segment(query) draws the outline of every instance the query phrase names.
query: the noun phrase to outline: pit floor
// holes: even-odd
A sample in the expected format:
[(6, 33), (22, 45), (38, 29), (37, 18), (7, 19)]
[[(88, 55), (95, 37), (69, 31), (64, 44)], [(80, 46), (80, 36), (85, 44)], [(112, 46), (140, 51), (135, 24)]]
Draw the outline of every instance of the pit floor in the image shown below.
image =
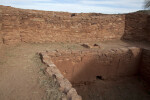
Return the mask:
[[(79, 45), (81, 44), (67, 43), (47, 43), (43, 44), (37, 43), (36, 44), (30, 43), (31, 44), (24, 43), (20, 43), (22, 44), (12, 45), (0, 45), (0, 100), (60, 100), (63, 95), (58, 89), (58, 87), (54, 81), (50, 78), (49, 78), (43, 73), (43, 69), (45, 65), (42, 64), (37, 52), (45, 51), (62, 50), (67, 50), (69, 49), (74, 50), (78, 50), (87, 49)], [(103, 89), (100, 91), (104, 91), (108, 90), (108, 92), (103, 92), (107, 95), (103, 95), (106, 97), (112, 95), (114, 99), (104, 98), (101, 93), (101, 95), (103, 99), (101, 100), (114, 100), (115, 98), (114, 91), (118, 91), (116, 92), (117, 94), (116, 95), (127, 94), (128, 96), (135, 97), (139, 95), (139, 93), (134, 93), (136, 86), (135, 84), (135, 86), (131, 84), (127, 82), (127, 83), (118, 84), (114, 82), (113, 84), (107, 83), (103, 82), (102, 81), (101, 86), (107, 87)], [(121, 41), (119, 40), (114, 40), (116, 41), (99, 42), (100, 46), (101, 46), (101, 50), (104, 50), (112, 48), (116, 48), (132, 46), (136, 46), (150, 49), (149, 45), (144, 43), (128, 42)], [(143, 95), (145, 99), (146, 100), (147, 100), (147, 95), (146, 97), (147, 92), (141, 91), (139, 89), (140, 93), (141, 94), (145, 94)], [(138, 84), (138, 79), (135, 79), (135, 83), (137, 83), (137, 87), (141, 87)], [(117, 100), (122, 100), (119, 95)], [(111, 87), (115, 89), (107, 89)], [(120, 85), (121, 89), (118, 89)], [(91, 99), (89, 100), (93, 100), (95, 99)], [(127, 89), (130, 88), (129, 90)], [(133, 92), (131, 91), (134, 90)]]
[(107, 81), (109, 80), (96, 80), (95, 83), (90, 83), (92, 84), (74, 86), (79, 94), (81, 95), (83, 100), (150, 100), (150, 90), (148, 86), (149, 85), (143, 82), (139, 77), (135, 76), (133, 77), (124, 77), (123, 79), (115, 80)]

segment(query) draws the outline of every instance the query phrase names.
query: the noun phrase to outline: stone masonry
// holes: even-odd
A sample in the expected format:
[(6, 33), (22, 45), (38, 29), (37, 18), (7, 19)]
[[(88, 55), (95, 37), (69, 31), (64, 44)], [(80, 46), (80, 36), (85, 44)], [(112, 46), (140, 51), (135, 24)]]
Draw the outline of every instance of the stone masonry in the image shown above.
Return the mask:
[(138, 12), (131, 14), (111, 14), (89, 13), (74, 13), (60, 12), (46, 11), (26, 10), (9, 7), (4, 6), (0, 6), (0, 44), (14, 44), (22, 42), (31, 43), (35, 43), (56, 42), (83, 42), (102, 41), (116, 39), (124, 39), (140, 41), (141, 40), (150, 40), (148, 36), (149, 35), (147, 29), (149, 29), (148, 21), (148, 14), (140, 12)]

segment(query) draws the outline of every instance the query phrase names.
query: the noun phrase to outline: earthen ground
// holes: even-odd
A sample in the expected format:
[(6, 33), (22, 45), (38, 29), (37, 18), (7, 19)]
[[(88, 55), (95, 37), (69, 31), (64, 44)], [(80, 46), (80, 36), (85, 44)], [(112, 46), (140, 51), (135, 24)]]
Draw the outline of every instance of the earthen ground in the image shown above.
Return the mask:
[(78, 93), (79, 94), (81, 95), (83, 100), (149, 100), (150, 98), (150, 91), (147, 86), (148, 86), (148, 84), (141, 80), (138, 76), (133, 76), (135, 77), (125, 77), (121, 79), (117, 80), (97, 80), (93, 83), (79, 86), (76, 85), (74, 86)]
[[(45, 75), (44, 74), (42, 70), (43, 70), (45, 65), (42, 64), (40, 59), (38, 55), (36, 54), (39, 52), (48, 50), (49, 51), (59, 50), (74, 49), (72, 50), (79, 49), (87, 49), (78, 44), (71, 44), (57, 43), (37, 44), (30, 44), (22, 43), (24, 44), (12, 45), (4, 45), (0, 46), (0, 96), (0, 100), (60, 100), (60, 99), (63, 95), (58, 89), (57, 84), (50, 78)], [(110, 88), (108, 92), (112, 91), (115, 95), (119, 95), (123, 92), (124, 96), (129, 96), (129, 98), (135, 96), (134, 92), (138, 94), (136, 91), (137, 91), (134, 86), (134, 81), (139, 87), (144, 88), (143, 84), (142, 86), (138, 84), (138, 79), (134, 78), (133, 82), (131, 81), (131, 85), (124, 84), (124, 82), (120, 82), (118, 83), (121, 87), (123, 89), (116, 90), (116, 88)], [(143, 43), (125, 42), (118, 40), (114, 40), (116, 41), (111, 41), (100, 43), (99, 43), (101, 47), (101, 50), (105, 50), (111, 48), (115, 48), (133, 46), (137, 45), (136, 46), (144, 48), (150, 48), (150, 46), (147, 45)], [(107, 83), (103, 82), (101, 86), (102, 91), (112, 86), (112, 84)], [(110, 95), (109, 93), (104, 95), (105, 96), (110, 98), (109, 100), (114, 100), (116, 99), (112, 99), (114, 95)], [(143, 91), (142, 93), (139, 93), (144, 96), (147, 95), (147, 92)], [(119, 97), (121, 96), (117, 96), (117, 100), (123, 100)], [(106, 100), (106, 99), (102, 97), (101, 96), (102, 100)], [(127, 90), (126, 89), (130, 87), (129, 91)], [(118, 89), (117, 84), (114, 83)], [(129, 92), (129, 94), (127, 93), (126, 92)], [(118, 92), (113, 92), (116, 91)]]

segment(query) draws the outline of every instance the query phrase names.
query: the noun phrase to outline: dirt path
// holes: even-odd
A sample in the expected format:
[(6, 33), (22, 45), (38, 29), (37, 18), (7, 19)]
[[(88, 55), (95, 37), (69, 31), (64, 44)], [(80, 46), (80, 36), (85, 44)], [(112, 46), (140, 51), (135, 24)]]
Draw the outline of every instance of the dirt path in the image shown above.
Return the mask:
[(33, 100), (38, 99), (36, 100), (41, 100), (44, 94), (44, 92), (42, 88), (41, 89), (38, 83), (37, 85), (37, 78), (38, 78), (36, 74), (37, 71), (35, 67), (35, 63), (30, 60), (31, 59), (33, 55), (28, 55), (28, 51), (17, 48), (7, 47), (5, 49), (4, 47), (2, 51), (1, 49), (0, 68), (0, 99), (3, 100)]
[[(1, 47), (0, 52), (0, 100), (48, 100), (54, 100), (55, 97), (55, 100), (59, 99), (61, 96), (61, 92), (60, 94), (58, 90), (56, 85), (55, 87), (55, 83), (51, 82), (53, 80), (49, 80), (43, 75), (42, 74), (42, 69), (39, 67), (43, 66), (39, 58), (36, 53), (44, 50), (53, 50), (61, 48), (67, 48), (67, 44), (66, 47), (61, 44), (36, 44), (20, 44), (22, 45), (12, 46), (5, 46)], [(45, 89), (43, 85), (45, 85), (46, 89)], [(47, 88), (49, 87), (50, 89)], [(51, 91), (50, 93), (48, 92)]]

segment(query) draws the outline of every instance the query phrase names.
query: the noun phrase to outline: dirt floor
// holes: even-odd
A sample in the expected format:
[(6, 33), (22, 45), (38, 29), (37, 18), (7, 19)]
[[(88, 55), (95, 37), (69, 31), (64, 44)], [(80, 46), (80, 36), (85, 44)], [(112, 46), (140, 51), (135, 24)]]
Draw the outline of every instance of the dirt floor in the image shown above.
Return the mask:
[[(52, 50), (73, 49), (85, 49), (87, 48), (83, 48), (80, 44), (72, 44), (66, 43), (68, 44), (61, 43), (33, 44), (21, 43), (23, 44), (13, 45), (4, 45), (0, 46), (0, 100), (60, 100), (61, 97), (66, 96), (60, 92), (57, 85), (54, 80), (50, 77), (47, 76), (43, 71), (45, 67), (43, 66), (46, 66), (42, 64), (40, 59), (37, 53), (39, 52), (48, 50), (48, 51)], [(103, 43), (99, 43), (101, 47), (101, 50), (105, 50), (111, 48), (116, 48), (130, 46), (136, 45), (140, 47), (142, 46), (145, 48), (150, 47), (150, 46), (144, 45), (141, 43), (134, 43), (119, 41), (110, 41)], [(127, 95), (132, 95), (132, 91), (128, 90), (130, 91), (124, 91), (129, 93), (131, 93)], [(126, 89), (126, 85), (123, 85), (122, 88)], [(114, 99), (101, 99), (104, 100), (116, 100)], [(127, 88), (131, 88), (130, 83)], [(113, 92), (113, 89), (108, 92)], [(90, 100), (94, 100), (96, 99), (92, 99)], [(115, 87), (114, 90), (116, 90)], [(121, 91), (121, 92), (125, 92), (123, 91)], [(123, 99), (126, 100), (128, 99)], [(147, 100), (149, 99), (144, 99)]]
[(43, 71), (44, 65), (42, 64), (37, 52), (45, 50), (53, 50), (61, 48), (67, 48), (60, 44), (19, 44), (21, 45), (11, 46), (5, 46), (1, 47), (0, 52), (0, 100), (60, 100), (62, 93), (60, 93), (57, 87), (57, 84), (52, 80), (44, 75)]
[(74, 86), (77, 91), (82, 97), (83, 100), (150, 100), (150, 92), (147, 86), (147, 84), (138, 77), (125, 77), (125, 78), (118, 80), (97, 80), (93, 83), (79, 86)]

